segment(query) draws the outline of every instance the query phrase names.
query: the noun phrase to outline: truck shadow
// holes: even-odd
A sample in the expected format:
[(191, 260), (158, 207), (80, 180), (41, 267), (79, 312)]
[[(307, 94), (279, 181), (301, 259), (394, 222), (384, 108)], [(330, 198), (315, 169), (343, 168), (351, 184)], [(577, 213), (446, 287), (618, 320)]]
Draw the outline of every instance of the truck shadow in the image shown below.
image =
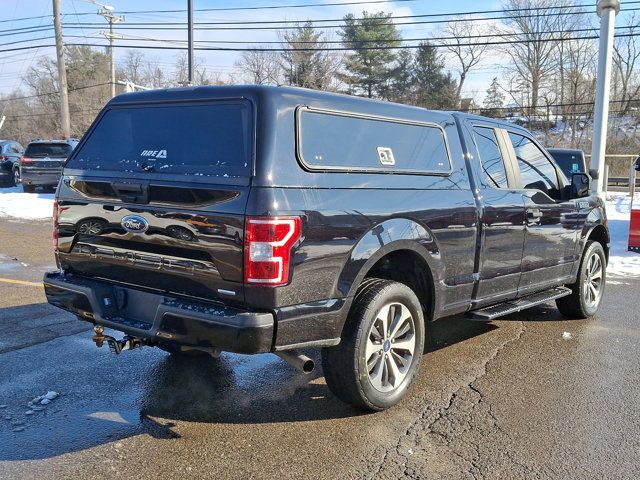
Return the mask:
[[(180, 422), (196, 422), (202, 425), (247, 424), (296, 423), (368, 416), (363, 412), (343, 403), (331, 394), (324, 381), (318, 350), (305, 352), (316, 360), (318, 367), (312, 375), (303, 375), (274, 355), (246, 355), (224, 354), (218, 359), (168, 355), (156, 349), (145, 349), (117, 356), (110, 355), (105, 351), (96, 351), (87, 332), (7, 353), (20, 367), (13, 373), (5, 369), (3, 382), (6, 387), (16, 391), (3, 397), (10, 406), (0, 411), (0, 459), (9, 461), (46, 459), (105, 445), (118, 445), (119, 441), (146, 435), (161, 441), (175, 439), (191, 432), (191, 427)], [(493, 324), (474, 323), (460, 318), (430, 323), (425, 353), (429, 353), (479, 336), (496, 328)], [(43, 412), (31, 417), (24, 416), (26, 391), (35, 392), (32, 384), (41, 374), (52, 378), (45, 383), (63, 393)], [(24, 427), (22, 431), (13, 432), (14, 420), (20, 420)], [(381, 421), (375, 416), (364, 422), (375, 423)], [(384, 418), (395, 413), (391, 411), (381, 414)], [(69, 362), (73, 351), (75, 361)], [(42, 363), (46, 357), (49, 363)]]
[[(316, 362), (316, 370), (310, 375), (300, 374), (283, 361), (272, 355), (247, 357), (239, 355), (223, 355), (218, 359), (199, 359), (170, 356), (158, 362), (144, 387), (145, 394), (142, 399), (142, 415), (177, 420), (204, 422), (246, 423), (297, 422), (359, 416), (366, 413), (343, 403), (334, 396), (324, 382), (319, 351), (306, 351)], [(427, 339), (424, 352), (428, 353), (478, 336), (497, 328), (493, 324), (472, 322), (458, 316), (457, 318), (434, 322), (427, 326)]]

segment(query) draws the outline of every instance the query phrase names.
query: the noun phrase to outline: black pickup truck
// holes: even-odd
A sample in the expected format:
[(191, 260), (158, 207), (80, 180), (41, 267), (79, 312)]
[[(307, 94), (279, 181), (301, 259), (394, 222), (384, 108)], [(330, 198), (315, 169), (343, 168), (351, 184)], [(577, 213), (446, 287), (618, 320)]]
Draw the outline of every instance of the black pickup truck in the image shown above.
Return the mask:
[[(117, 352), (145, 345), (157, 346), (175, 354), (276, 353), (305, 372), (313, 369), (313, 361), (299, 350), (320, 347), (326, 384), (341, 399), (364, 409), (381, 410), (400, 401), (416, 376), (424, 348), (425, 322), (460, 313), (486, 321), (554, 299), (563, 314), (576, 318), (594, 315), (603, 295), (609, 240), (603, 200), (589, 194), (589, 177), (581, 172), (568, 179), (530, 133), (514, 125), (467, 114), (439, 112), (385, 102), (295, 88), (252, 86), (172, 88), (120, 95), (108, 103), (66, 163), (54, 207), (54, 238), (58, 270), (45, 275), (44, 284), (49, 302), (95, 325), (94, 341)], [(126, 333), (121, 340), (105, 334), (105, 327)]]

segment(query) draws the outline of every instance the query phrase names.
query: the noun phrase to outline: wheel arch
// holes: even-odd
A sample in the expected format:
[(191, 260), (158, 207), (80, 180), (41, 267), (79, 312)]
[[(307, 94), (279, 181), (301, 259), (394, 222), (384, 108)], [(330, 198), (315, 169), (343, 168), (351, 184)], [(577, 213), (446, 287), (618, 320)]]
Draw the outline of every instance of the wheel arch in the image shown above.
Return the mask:
[[(430, 319), (439, 309), (437, 287), (444, 274), (444, 265), (436, 238), (427, 227), (413, 220), (404, 218), (394, 218), (376, 225), (365, 234), (352, 249), (340, 275), (336, 286), (337, 294), (344, 297), (353, 298), (360, 284), (366, 277), (377, 277), (397, 281), (408, 285), (416, 294), (423, 305), (425, 312), (425, 319)], [(425, 301), (426, 297), (431, 301)]]

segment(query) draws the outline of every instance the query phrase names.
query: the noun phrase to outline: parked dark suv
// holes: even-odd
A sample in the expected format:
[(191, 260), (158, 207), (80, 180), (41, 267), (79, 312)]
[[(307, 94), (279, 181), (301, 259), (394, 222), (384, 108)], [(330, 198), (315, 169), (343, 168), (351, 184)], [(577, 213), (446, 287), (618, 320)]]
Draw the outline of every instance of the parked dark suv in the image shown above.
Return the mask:
[(78, 143), (76, 139), (68, 140), (35, 140), (30, 142), (27, 147), (23, 156), (20, 161), (20, 178), (25, 192), (33, 192), (37, 186), (48, 188), (56, 187), (61, 177), (64, 163)]
[[(256, 86), (224, 86), (160, 90), (118, 95), (105, 107), (66, 164), (55, 207), (54, 233), (59, 270), (45, 275), (44, 284), (49, 302), (95, 324), (95, 342), (116, 352), (150, 344), (175, 353), (274, 352), (306, 372), (314, 365), (299, 349), (321, 347), (323, 368), (328, 387), (341, 399), (364, 409), (381, 410), (398, 402), (414, 380), (423, 353), (426, 321), (462, 313), (479, 320), (489, 320), (554, 299), (562, 313), (574, 318), (594, 315), (603, 295), (609, 240), (603, 200), (589, 194), (589, 176), (575, 173), (570, 182), (528, 131), (514, 125), (467, 114), (442, 112), (303, 89)], [(104, 326), (126, 333), (122, 340), (105, 335)]]
[(9, 140), (0, 140), (0, 185), (4, 185), (13, 186), (19, 183), (19, 160), (25, 149), (18, 142)]

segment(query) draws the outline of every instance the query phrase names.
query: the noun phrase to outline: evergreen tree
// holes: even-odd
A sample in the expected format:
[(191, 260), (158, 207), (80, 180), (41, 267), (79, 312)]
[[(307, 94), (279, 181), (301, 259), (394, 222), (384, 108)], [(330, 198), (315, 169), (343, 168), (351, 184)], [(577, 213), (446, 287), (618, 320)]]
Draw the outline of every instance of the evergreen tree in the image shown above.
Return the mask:
[(444, 71), (444, 61), (438, 53), (436, 48), (428, 42), (421, 42), (418, 47), (413, 66), (413, 80), (414, 96), (416, 105), (426, 108), (446, 110), (458, 108), (456, 94), (457, 84), (450, 73)]
[(501, 110), (504, 104), (505, 97), (501, 90), (497, 77), (494, 77), (489, 88), (487, 89), (484, 104), (484, 109), (483, 114), (490, 117), (497, 117), (501, 115)]
[(280, 55), (280, 61), (285, 81), (290, 85), (319, 89), (329, 89), (333, 81), (338, 64), (332, 52), (322, 51), (324, 39), (323, 33), (314, 29), (312, 22), (308, 21), (302, 25), (298, 25), (293, 31), (285, 31), (281, 36), (284, 50)]
[(344, 25), (340, 34), (344, 46), (354, 51), (347, 55), (344, 62), (347, 73), (341, 76), (343, 81), (348, 84), (350, 92), (369, 97), (384, 97), (388, 93), (389, 85), (395, 72), (398, 55), (395, 49), (401, 42), (401, 37), (389, 14), (379, 12), (371, 15), (364, 11), (362, 18), (356, 19), (353, 14), (349, 14), (344, 17)]

